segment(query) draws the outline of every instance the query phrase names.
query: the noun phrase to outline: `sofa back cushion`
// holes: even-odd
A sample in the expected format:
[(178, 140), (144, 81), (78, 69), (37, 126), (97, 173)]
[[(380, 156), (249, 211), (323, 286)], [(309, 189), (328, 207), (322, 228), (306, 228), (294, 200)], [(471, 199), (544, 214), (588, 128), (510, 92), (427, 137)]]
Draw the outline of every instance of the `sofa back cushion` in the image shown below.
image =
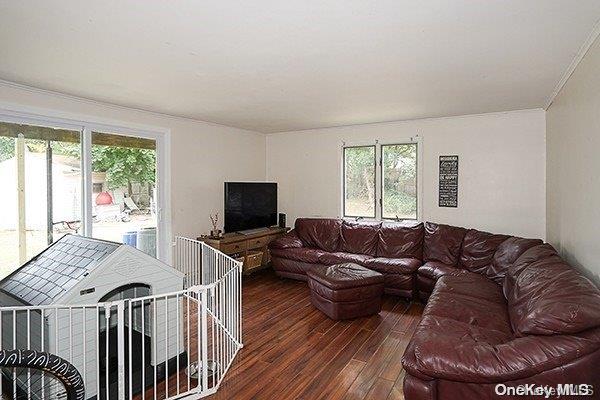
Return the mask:
[(532, 263), (544, 260), (547, 262), (550, 261), (558, 261), (562, 260), (555, 249), (549, 244), (542, 244), (530, 248), (523, 252), (506, 271), (504, 281), (502, 285), (503, 287), (504, 296), (508, 299), (513, 293), (516, 281), (521, 272)]
[(509, 236), (496, 234), (470, 229), (465, 235), (462, 246), (460, 256), (460, 266), (472, 272), (478, 273), (496, 281), (496, 275), (492, 267), (493, 257), (500, 245), (509, 238)]
[(501, 243), (494, 254), (491, 267), (490, 266), (491, 277), (497, 284), (503, 284), (505, 277), (507, 271), (523, 253), (532, 247), (542, 245), (543, 241), (539, 239), (532, 239), (516, 237), (510, 237)]
[(549, 258), (539, 260), (530, 264), (522, 270), (516, 279), (513, 290), (508, 299), (509, 314), (513, 330), (517, 336), (534, 335), (572, 334), (596, 327), (600, 327), (600, 290), (589, 280), (562, 260), (550, 255)]
[(382, 222), (360, 221), (354, 221), (344, 220), (341, 226), (341, 251), (356, 254), (364, 254), (372, 256), (376, 255), (377, 246), (379, 238), (379, 230)]
[(465, 228), (433, 223), (431, 222), (425, 222), (424, 251), (423, 257), (425, 261), (436, 261), (452, 266), (457, 264), (463, 239), (467, 231)]
[(423, 249), (424, 227), (423, 223), (408, 225), (400, 223), (388, 222), (383, 222), (379, 231), (379, 240), (377, 250), (377, 257), (396, 258), (413, 258), (422, 260), (423, 254)]
[(295, 224), (295, 230), (298, 237), (303, 243), (307, 247), (315, 248), (330, 252), (338, 251), (340, 239), (342, 221), (338, 219), (312, 218), (297, 218)]

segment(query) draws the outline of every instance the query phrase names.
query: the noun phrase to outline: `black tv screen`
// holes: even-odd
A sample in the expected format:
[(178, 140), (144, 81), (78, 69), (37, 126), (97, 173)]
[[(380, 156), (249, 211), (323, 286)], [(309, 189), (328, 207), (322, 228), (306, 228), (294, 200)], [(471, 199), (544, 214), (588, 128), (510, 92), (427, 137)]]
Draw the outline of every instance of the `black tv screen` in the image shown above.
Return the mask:
[(245, 182), (225, 182), (225, 202), (224, 231), (227, 233), (247, 230), (272, 226), (277, 224), (277, 183)]

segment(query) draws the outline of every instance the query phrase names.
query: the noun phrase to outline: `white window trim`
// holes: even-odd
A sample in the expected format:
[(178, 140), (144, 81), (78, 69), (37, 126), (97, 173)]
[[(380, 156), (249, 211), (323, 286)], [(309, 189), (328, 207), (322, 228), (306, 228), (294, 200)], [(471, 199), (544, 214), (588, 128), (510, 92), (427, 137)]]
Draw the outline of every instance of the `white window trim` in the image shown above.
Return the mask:
[[(341, 214), (343, 218), (362, 218), (371, 220), (372, 219), (378, 219), (379, 199), (377, 192), (377, 188), (380, 181), (378, 178), (379, 175), (377, 166), (379, 158), (378, 157), (378, 147), (376, 143), (366, 143), (356, 144), (343, 144), (341, 151), (341, 167), (342, 185), (341, 189), (342, 193), (341, 198)], [(375, 186), (374, 205), (375, 217), (351, 216), (345, 216), (345, 188), (346, 190), (345, 181), (345, 149), (357, 147), (374, 147), (374, 157), (375, 167), (374, 171), (375, 175), (375, 180), (374, 184)]]
[(88, 235), (91, 231), (91, 203), (86, 199), (91, 199), (90, 192), (93, 188), (83, 182), (91, 182), (91, 152), (86, 151), (91, 149), (91, 132), (109, 133), (151, 139), (156, 141), (157, 197), (157, 202), (160, 206), (157, 210), (157, 258), (171, 265), (172, 257), (171, 239), (172, 235), (171, 206), (171, 183), (169, 178), (171, 174), (170, 143), (170, 129), (123, 123), (115, 120), (104, 120), (87, 115), (66, 114), (56, 110), (36, 108), (0, 102), (0, 121), (9, 123), (48, 126), (82, 132), (82, 176), (82, 209), (83, 228), (83, 233)]
[(417, 143), (417, 222), (421, 222), (425, 220), (423, 213), (423, 144), (422, 137), (418, 135), (411, 137), (405, 137), (392, 140), (381, 141), (377, 139), (362, 141), (342, 141), (340, 147), (339, 154), (340, 176), (340, 212), (339, 214), (341, 218), (354, 218), (352, 217), (346, 217), (344, 208), (345, 198), (345, 180), (344, 172), (345, 166), (344, 153), (344, 149), (350, 147), (371, 146), (375, 146), (375, 157), (376, 161), (375, 176), (375, 195), (376, 201), (375, 214), (375, 218), (363, 217), (367, 220), (391, 220), (382, 218), (382, 175), (381, 162), (382, 152), (381, 147), (388, 145), (408, 144)]

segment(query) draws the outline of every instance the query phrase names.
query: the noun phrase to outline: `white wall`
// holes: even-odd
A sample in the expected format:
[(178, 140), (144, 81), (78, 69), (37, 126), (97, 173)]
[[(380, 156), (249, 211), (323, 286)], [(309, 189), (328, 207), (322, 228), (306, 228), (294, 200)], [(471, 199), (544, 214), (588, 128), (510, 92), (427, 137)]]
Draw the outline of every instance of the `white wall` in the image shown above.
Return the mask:
[[(373, 141), (391, 142), (408, 138), (417, 134), (423, 138), (423, 219), (438, 222), (477, 228), (497, 233), (505, 233), (540, 238), (545, 238), (545, 112), (541, 110), (525, 110), (512, 112), (362, 125), (274, 134), (267, 135), (267, 179), (279, 182), (279, 210), (288, 214), (289, 225), (299, 216), (341, 216), (341, 143)], [(438, 208), (438, 156), (459, 154), (459, 208)]]
[(207, 233), (210, 228), (209, 213), (219, 211), (223, 216), (223, 182), (230, 180), (265, 180), (265, 136), (260, 133), (192, 120), (172, 117), (89, 101), (85, 101), (66, 96), (19, 87), (15, 85), (0, 83), (0, 109), (4, 106), (24, 107), (42, 109), (57, 117), (78, 119), (84, 116), (95, 122), (116, 124), (129, 127), (169, 129), (171, 148), (171, 207), (172, 227), (173, 234), (180, 234), (194, 237), (202, 233)]
[[(364, 125), (265, 135), (259, 133), (207, 123), (143, 112), (4, 84), (0, 84), (0, 106), (7, 104), (48, 110), (63, 118), (87, 116), (97, 122), (116, 123), (133, 127), (153, 127), (169, 129), (171, 133), (171, 210), (173, 233), (194, 236), (210, 229), (209, 213), (223, 209), (223, 182), (229, 180), (262, 180), (266, 179), (278, 182), (280, 190), (279, 210), (288, 214), (289, 224), (298, 216), (340, 216), (341, 191), (340, 142), (373, 140), (390, 141), (405, 139), (416, 134), (423, 138), (424, 161), (423, 180), (423, 219), (531, 237), (545, 237), (545, 114), (543, 110), (534, 110)], [(438, 155), (457, 153), (460, 157), (459, 188), (459, 208), (437, 208)]]
[(568, 261), (587, 270), (588, 274), (600, 282), (600, 73), (600, 38), (596, 40), (552, 104), (547, 112), (547, 240), (556, 247)]

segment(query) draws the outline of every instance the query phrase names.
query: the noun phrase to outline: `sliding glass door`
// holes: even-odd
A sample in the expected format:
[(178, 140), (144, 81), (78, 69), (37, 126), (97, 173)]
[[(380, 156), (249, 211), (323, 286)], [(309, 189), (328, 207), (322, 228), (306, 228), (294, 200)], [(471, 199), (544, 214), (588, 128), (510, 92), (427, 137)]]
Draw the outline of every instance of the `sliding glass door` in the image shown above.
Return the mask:
[(155, 257), (157, 252), (159, 201), (157, 194), (158, 177), (157, 168), (158, 148), (156, 139), (98, 131), (56, 128), (51, 126), (30, 125), (0, 121), (0, 280), (65, 234), (83, 234), (97, 238), (131, 245)]
[(92, 235), (97, 238), (130, 244), (151, 255), (156, 257), (157, 220), (156, 169), (156, 141), (152, 139), (92, 132), (91, 160), (92, 170)]

